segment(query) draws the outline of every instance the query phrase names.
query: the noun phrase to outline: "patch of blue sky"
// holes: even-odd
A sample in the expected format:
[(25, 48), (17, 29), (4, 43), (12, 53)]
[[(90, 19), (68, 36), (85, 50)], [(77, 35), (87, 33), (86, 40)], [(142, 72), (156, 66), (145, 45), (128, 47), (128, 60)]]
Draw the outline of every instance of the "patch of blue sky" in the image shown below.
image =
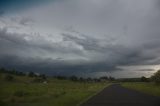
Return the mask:
[(2, 13), (7, 12), (8, 13), (12, 13), (25, 10), (26, 9), (38, 6), (38, 5), (42, 5), (49, 2), (53, 2), (53, 0), (0, 0), (0, 12)]

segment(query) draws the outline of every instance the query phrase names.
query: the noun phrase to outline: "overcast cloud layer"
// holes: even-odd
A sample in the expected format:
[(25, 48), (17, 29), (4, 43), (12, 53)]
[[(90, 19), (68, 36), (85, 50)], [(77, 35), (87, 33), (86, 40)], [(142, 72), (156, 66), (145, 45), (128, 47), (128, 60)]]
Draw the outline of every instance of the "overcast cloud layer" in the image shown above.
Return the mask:
[(136, 77), (144, 75), (149, 76), (159, 68), (160, 60), (160, 0), (56, 0), (54, 1), (36, 6), (36, 5), (20, 10), (16, 9), (13, 12), (5, 7), (0, 11), (0, 66), (10, 68), (14, 68), (25, 71), (32, 71), (55, 75), (74, 75), (85, 76), (89, 75), (93, 76), (112, 75), (116, 77)]

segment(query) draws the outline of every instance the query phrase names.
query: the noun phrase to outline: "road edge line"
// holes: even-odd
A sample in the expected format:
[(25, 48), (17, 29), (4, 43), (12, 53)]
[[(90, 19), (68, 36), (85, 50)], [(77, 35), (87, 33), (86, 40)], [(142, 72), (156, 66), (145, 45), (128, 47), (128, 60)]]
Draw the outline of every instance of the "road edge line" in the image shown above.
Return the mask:
[(96, 92), (92, 95), (91, 95), (82, 101), (78, 104), (75, 106), (79, 106), (86, 102), (93, 97), (102, 91), (106, 88), (112, 85), (112, 83), (108, 83), (108, 84), (97, 92)]

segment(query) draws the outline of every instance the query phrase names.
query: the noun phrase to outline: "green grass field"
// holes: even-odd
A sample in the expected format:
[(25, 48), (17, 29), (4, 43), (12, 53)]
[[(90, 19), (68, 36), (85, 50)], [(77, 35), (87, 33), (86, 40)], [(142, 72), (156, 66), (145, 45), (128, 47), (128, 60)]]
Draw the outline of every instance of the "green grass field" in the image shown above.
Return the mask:
[(160, 85), (156, 85), (155, 83), (150, 83), (136, 82), (132, 82), (128, 83), (122, 83), (122, 87), (123, 85), (124, 87), (132, 89), (145, 93), (156, 96), (160, 96)]
[(32, 78), (26, 77), (22, 77), (16, 76), (14, 81), (5, 81), (4, 79), (4, 75), (0, 75), (0, 106), (6, 105), (7, 106), (75, 106), (79, 104), (83, 101), (84, 101), (88, 98), (101, 90), (108, 85), (109, 85), (107, 82), (95, 83), (75, 82), (67, 80), (61, 80), (53, 79), (54, 78), (47, 79), (50, 81), (46, 84), (42, 83), (36, 83), (30, 82), (34, 79)]

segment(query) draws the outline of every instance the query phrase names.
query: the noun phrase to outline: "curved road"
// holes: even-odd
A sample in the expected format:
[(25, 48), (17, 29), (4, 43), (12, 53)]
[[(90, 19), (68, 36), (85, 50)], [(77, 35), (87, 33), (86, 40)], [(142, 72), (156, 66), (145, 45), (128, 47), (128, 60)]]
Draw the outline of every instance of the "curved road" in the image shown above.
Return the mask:
[(137, 91), (128, 89), (123, 87), (119, 84), (115, 84), (113, 85), (112, 85), (106, 88), (102, 91), (93, 97), (88, 100), (88, 101), (81, 105), (82, 106), (160, 106), (160, 98), (158, 97), (152, 96), (142, 93), (141, 93)]

